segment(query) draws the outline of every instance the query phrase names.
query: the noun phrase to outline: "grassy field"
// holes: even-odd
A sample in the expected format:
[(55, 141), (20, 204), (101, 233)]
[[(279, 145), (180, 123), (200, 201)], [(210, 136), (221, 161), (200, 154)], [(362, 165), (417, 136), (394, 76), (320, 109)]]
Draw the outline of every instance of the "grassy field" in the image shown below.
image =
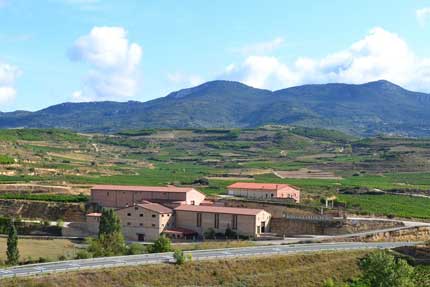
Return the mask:
[(390, 195), (386, 194), (382, 195), (358, 195), (342, 194), (338, 196), (339, 200), (346, 203), (349, 208), (357, 208), (361, 213), (372, 214), (382, 214), (387, 216), (394, 215), (399, 217), (414, 218), (430, 218), (430, 199), (399, 195)]
[[(25, 261), (30, 258), (34, 260), (42, 257), (49, 260), (57, 260), (61, 256), (65, 256), (69, 258), (73, 258), (76, 253), (76, 249), (71, 241), (63, 239), (48, 239), (44, 240), (28, 239), (19, 239), (18, 246), (20, 254), (20, 260)], [(7, 238), (0, 238), (0, 260), (6, 260), (6, 250)]]
[(100, 270), (66, 273), (28, 279), (12, 279), (1, 282), (4, 287), (20, 286), (25, 287), (31, 287), (35, 286), (42, 287), (75, 287), (100, 286), (111, 287), (134, 286), (286, 286), (294, 286), (309, 287), (322, 286), (324, 281), (330, 277), (340, 282), (356, 276), (360, 273), (357, 264), (359, 259), (370, 251), (355, 251), (353, 252), (336, 252), (296, 255), (210, 261), (191, 262), (181, 266), (173, 265), (150, 265), (131, 267), (115, 268)]

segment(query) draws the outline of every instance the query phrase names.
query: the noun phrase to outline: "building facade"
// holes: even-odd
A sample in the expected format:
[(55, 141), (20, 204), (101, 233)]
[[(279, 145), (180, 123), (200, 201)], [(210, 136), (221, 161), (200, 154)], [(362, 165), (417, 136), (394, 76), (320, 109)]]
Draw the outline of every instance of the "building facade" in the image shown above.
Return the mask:
[(158, 239), (160, 235), (164, 230), (174, 226), (173, 210), (157, 203), (145, 203), (115, 210), (121, 222), (123, 232), (126, 239), (134, 241), (152, 241)]
[(269, 232), (269, 230), (271, 215), (267, 212), (261, 209), (238, 208), (215, 206), (195, 206), (183, 205), (175, 208), (175, 213), (176, 227), (184, 228), (196, 231), (200, 236), (204, 236), (205, 232), (212, 230), (218, 233), (224, 233), (228, 228), (240, 235), (256, 238), (260, 237), (263, 233)]
[(258, 199), (262, 200), (267, 199), (289, 199), (295, 201), (296, 203), (300, 202), (300, 191), (296, 188), (286, 184), (262, 183), (254, 183), (238, 182), (228, 186), (228, 194), (233, 196), (244, 197), (254, 199)]
[(138, 204), (144, 201), (159, 202), (157, 203), (169, 204), (173, 206), (183, 204), (198, 205), (205, 200), (205, 195), (193, 188), (189, 188), (170, 186), (161, 187), (157, 186), (128, 186), (106, 185), (98, 185), (91, 188), (91, 202), (96, 203), (103, 207), (116, 208), (121, 208), (131, 206)]

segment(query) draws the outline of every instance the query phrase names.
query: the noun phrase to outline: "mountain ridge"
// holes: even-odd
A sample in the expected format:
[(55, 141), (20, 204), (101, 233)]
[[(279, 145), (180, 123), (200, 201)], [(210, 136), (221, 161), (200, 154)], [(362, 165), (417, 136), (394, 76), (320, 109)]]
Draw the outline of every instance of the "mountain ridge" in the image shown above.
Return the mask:
[(33, 128), (64, 128), (84, 132), (116, 132), (126, 129), (159, 128), (237, 128), (255, 127), (267, 124), (283, 124), (334, 129), (360, 136), (369, 136), (384, 133), (419, 137), (430, 136), (430, 116), (427, 112), (430, 108), (430, 94), (410, 91), (388, 81), (382, 80), (361, 84), (350, 84), (336, 83), (303, 85), (273, 91), (254, 88), (239, 82), (216, 80), (193, 87), (172, 92), (165, 96), (145, 102), (133, 101), (121, 102), (109, 101), (73, 103), (68, 102), (50, 106), (34, 112), (20, 111), (0, 113), (0, 128), (18, 128), (22, 127)]

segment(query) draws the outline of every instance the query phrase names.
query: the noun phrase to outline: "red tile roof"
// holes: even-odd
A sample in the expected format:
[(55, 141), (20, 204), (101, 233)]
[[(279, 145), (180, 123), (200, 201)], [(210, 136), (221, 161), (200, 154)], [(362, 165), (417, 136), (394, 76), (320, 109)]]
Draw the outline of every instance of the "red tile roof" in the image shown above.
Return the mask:
[(159, 213), (164, 214), (168, 213), (172, 213), (173, 212), (172, 209), (169, 208), (157, 203), (146, 203), (144, 204), (138, 204), (138, 206), (139, 206), (146, 209)]
[(228, 188), (246, 189), (259, 190), (279, 190), (285, 188), (294, 188), (287, 184), (263, 183), (256, 183), (242, 182), (238, 182), (228, 186)]
[(178, 192), (182, 193), (187, 192), (194, 190), (193, 188), (187, 187), (165, 186), (134, 186), (114, 185), (97, 185), (93, 187), (92, 186), (91, 190), (100, 190), (121, 191), (134, 191), (138, 192), (142, 191), (153, 192)]
[(175, 208), (175, 211), (184, 211), (197, 212), (216, 213), (229, 214), (246, 215), (250, 215), (254, 216), (263, 211), (265, 211), (261, 209), (239, 208), (232, 207), (210, 206), (206, 206), (186, 205), (182, 205)]

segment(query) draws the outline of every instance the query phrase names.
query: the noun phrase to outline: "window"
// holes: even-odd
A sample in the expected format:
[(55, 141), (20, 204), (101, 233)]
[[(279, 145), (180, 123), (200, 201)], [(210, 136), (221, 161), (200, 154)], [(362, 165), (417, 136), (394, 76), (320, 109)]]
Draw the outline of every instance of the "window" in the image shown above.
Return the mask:
[(143, 214), (142, 213), (138, 216), (143, 217)]
[(143, 223), (138, 224), (141, 226), (143, 226)]
[(201, 227), (202, 219), (202, 215), (201, 213), (197, 213), (196, 216), (197, 221), (196, 224), (197, 227)]
[(233, 215), (232, 218), (232, 229), (235, 230), (237, 229), (237, 215)]
[(129, 222), (127, 222), (127, 225), (130, 226), (132, 224)]
[(135, 210), (138, 210), (138, 207), (136, 205)]
[(219, 214), (214, 214), (214, 228), (219, 228)]
[(107, 197), (109, 197), (109, 192), (107, 192)]
[(157, 216), (154, 214), (152, 214), (152, 217), (155, 218)]
[(274, 194), (272, 192), (271, 197), (272, 198), (273, 198)]
[(127, 213), (127, 216), (131, 216), (131, 213)]
[(164, 214), (161, 214), (161, 217), (164, 217)]
[(152, 224), (152, 227), (155, 227), (155, 224)]

